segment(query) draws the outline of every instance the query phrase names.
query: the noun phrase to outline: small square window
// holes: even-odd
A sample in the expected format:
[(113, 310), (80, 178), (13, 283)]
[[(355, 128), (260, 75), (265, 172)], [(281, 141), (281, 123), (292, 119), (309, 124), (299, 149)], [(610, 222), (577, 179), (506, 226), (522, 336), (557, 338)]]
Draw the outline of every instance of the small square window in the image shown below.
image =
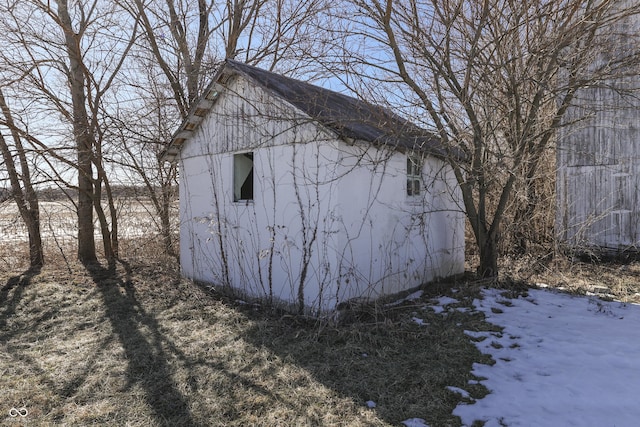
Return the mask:
[(422, 160), (420, 157), (408, 155), (407, 158), (407, 196), (419, 196), (421, 192), (422, 180)]
[(235, 154), (233, 158), (234, 201), (253, 200), (254, 196), (253, 191), (253, 153), (244, 153), (240, 154)]

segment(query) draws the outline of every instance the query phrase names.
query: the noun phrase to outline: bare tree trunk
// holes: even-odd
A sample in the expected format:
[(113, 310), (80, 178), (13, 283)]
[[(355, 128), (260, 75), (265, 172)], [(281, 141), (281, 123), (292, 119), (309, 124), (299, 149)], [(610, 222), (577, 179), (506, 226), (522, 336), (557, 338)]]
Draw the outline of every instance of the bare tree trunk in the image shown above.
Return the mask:
[(44, 265), (44, 256), (40, 230), (38, 200), (35, 196), (35, 192), (23, 192), (17, 170), (7, 143), (2, 134), (0, 134), (0, 148), (11, 184), (12, 194), (13, 200), (15, 201), (22, 219), (27, 228), (29, 239), (29, 246), (30, 268), (36, 268)]
[[(169, 179), (167, 184), (162, 186), (162, 204), (156, 209), (158, 210), (161, 222), (161, 232), (163, 237), (165, 252), (171, 256), (176, 256), (177, 254), (174, 247), (174, 240), (172, 235), (171, 218), (170, 210), (172, 201), (174, 197), (173, 194), (173, 187), (171, 184), (171, 180)], [(169, 175), (174, 174), (176, 170), (175, 166), (171, 166), (169, 170)]]
[(496, 243), (496, 239), (490, 236), (487, 236), (480, 246), (480, 263), (477, 272), (480, 277), (487, 278), (493, 278), (498, 276), (498, 249)]
[(108, 262), (111, 263), (116, 259), (112, 245), (112, 234), (103, 208), (101, 204), (102, 194), (102, 189), (99, 180), (95, 187), (94, 206), (98, 220), (103, 242), (104, 255)]
[(30, 172), (25, 151), (20, 136), (16, 130), (11, 113), (5, 100), (4, 95), (0, 88), (0, 107), (5, 118), (5, 122), (12, 135), (20, 165), (20, 173), (18, 173), (12, 154), (2, 134), (0, 134), (0, 148), (11, 184), (13, 198), (17, 205), (20, 214), (27, 228), (29, 239), (29, 248), (30, 268), (40, 268), (44, 263), (44, 253), (40, 229), (39, 206), (37, 195), (32, 185)]
[(94, 186), (92, 161), (93, 137), (86, 108), (85, 83), (85, 77), (78, 35), (74, 33), (68, 7), (67, 0), (57, 0), (58, 8), (58, 15), (65, 34), (65, 42), (69, 60), (69, 69), (68, 73), (73, 107), (73, 128), (77, 151), (78, 185), (78, 205), (77, 209), (78, 225), (78, 258), (83, 264), (97, 261), (95, 246), (93, 217), (94, 201)]
[[(96, 155), (94, 158), (94, 163), (96, 167), (98, 178), (95, 183), (94, 196), (94, 207), (98, 220), (103, 242), (104, 255), (110, 265), (113, 264), (118, 257), (118, 219), (109, 180), (103, 166), (103, 157), (99, 145), (96, 149)], [(110, 226), (106, 215), (102, 205), (102, 194), (103, 187), (106, 193), (107, 204), (109, 209), (111, 224)]]

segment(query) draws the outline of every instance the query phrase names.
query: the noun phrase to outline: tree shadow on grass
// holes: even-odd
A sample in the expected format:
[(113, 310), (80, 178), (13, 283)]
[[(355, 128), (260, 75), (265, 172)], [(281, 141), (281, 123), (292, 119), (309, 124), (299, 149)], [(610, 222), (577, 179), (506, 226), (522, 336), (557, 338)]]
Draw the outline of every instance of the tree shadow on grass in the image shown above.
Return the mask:
[(23, 295), (25, 288), (31, 284), (32, 279), (40, 273), (41, 269), (40, 267), (33, 267), (19, 275), (9, 278), (4, 286), (0, 290), (0, 309), (2, 310), (0, 313), (0, 331), (6, 331), (7, 320), (16, 313), (16, 309)]
[(124, 280), (116, 271), (115, 265), (109, 268), (94, 263), (85, 265), (100, 292), (105, 306), (106, 315), (112, 326), (115, 335), (121, 344), (127, 361), (127, 387), (137, 385), (143, 389), (146, 402), (150, 408), (157, 424), (167, 426), (193, 426), (198, 424), (193, 418), (185, 397), (179, 392), (178, 387), (172, 378), (172, 372), (163, 345), (164, 340), (156, 319), (146, 312), (136, 297), (135, 287), (131, 279), (131, 269), (127, 263), (120, 261), (126, 271)]
[(257, 347), (266, 347), (286, 360), (291, 360), (310, 373), (320, 383), (355, 402), (365, 410), (375, 411), (378, 418), (395, 426), (410, 418), (424, 418), (429, 425), (459, 425), (460, 420), (451, 413), (461, 401), (471, 403), (471, 399), (464, 399), (450, 390), (451, 386), (466, 389), (476, 398), (483, 397), (488, 391), (481, 385), (468, 383), (475, 379), (471, 373), (473, 362), (491, 363), (490, 358), (481, 354), (464, 333), (464, 329), (477, 330), (489, 328), (481, 314), (471, 314), (453, 309), (443, 316), (425, 308), (426, 303), (416, 304), (412, 302), (374, 313), (366, 313), (361, 317), (340, 325), (326, 324), (285, 315), (278, 321), (268, 319), (259, 314), (252, 316), (256, 325), (245, 337)]

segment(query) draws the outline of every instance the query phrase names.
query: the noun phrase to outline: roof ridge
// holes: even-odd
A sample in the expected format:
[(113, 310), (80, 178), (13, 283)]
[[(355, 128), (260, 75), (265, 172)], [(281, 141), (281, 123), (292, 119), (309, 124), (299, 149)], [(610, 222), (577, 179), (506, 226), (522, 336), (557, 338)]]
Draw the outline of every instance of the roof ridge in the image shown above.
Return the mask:
[[(272, 71), (263, 69), (243, 62), (228, 58), (225, 62), (232, 65), (236, 71), (242, 71), (242, 69), (249, 69), (257, 73), (268, 74), (273, 77), (289, 81), (293, 83), (303, 85), (316, 90), (329, 94), (343, 98), (348, 101), (357, 103), (369, 108), (374, 108), (389, 115), (390, 117), (406, 123), (427, 133), (434, 134), (425, 129), (421, 128), (414, 123), (396, 113), (389, 108), (365, 99), (350, 95), (312, 83), (280, 74)], [(248, 77), (256, 78), (250, 72)]]
[(229, 75), (239, 74), (249, 79), (274, 95), (282, 99), (306, 114), (321, 125), (335, 133), (337, 137), (347, 140), (361, 141), (398, 150), (420, 151), (442, 158), (452, 155), (456, 157), (464, 157), (457, 149), (446, 149), (437, 135), (400, 116), (390, 109), (375, 103), (348, 95), (307, 82), (289, 77), (232, 59), (226, 59), (202, 95), (195, 103), (162, 156), (172, 162), (179, 152), (182, 145), (190, 137), (217, 100)]

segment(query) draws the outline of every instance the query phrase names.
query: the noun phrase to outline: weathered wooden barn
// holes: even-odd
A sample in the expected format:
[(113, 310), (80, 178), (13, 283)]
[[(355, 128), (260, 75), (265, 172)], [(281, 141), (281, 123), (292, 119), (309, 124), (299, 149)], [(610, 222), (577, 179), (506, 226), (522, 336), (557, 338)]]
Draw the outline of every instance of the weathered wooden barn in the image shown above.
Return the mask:
[(575, 106), (566, 121), (577, 120), (577, 124), (566, 127), (561, 130), (557, 148), (557, 215), (556, 226), (560, 241), (576, 251), (600, 254), (612, 254), (629, 251), (637, 251), (640, 247), (640, 101), (634, 97), (624, 95), (608, 88), (603, 87), (582, 90), (579, 94), (582, 107)]
[[(637, 55), (637, 38), (630, 36), (640, 34), (640, 17), (631, 13), (603, 30), (599, 37), (598, 46), (607, 46), (602, 51), (594, 52), (594, 69), (601, 67), (621, 67), (621, 71), (604, 81), (579, 90), (575, 95), (574, 106), (568, 110), (557, 143), (557, 169), (556, 192), (557, 196), (556, 229), (560, 243), (577, 252), (599, 255), (619, 255), (623, 253), (637, 253), (640, 248), (640, 97), (640, 81), (633, 55)], [(635, 0), (620, 0), (613, 4), (612, 13), (637, 4)]]
[(339, 303), (355, 298), (373, 298), (411, 288), (438, 278), (459, 274), (464, 270), (464, 215), (455, 177), (444, 159), (447, 154), (437, 138), (387, 110), (335, 92), (230, 60), (224, 63), (209, 87), (176, 133), (164, 156), (167, 160), (178, 162), (180, 173), (180, 257), (183, 276), (234, 289), (241, 294), (317, 313), (333, 310)]

